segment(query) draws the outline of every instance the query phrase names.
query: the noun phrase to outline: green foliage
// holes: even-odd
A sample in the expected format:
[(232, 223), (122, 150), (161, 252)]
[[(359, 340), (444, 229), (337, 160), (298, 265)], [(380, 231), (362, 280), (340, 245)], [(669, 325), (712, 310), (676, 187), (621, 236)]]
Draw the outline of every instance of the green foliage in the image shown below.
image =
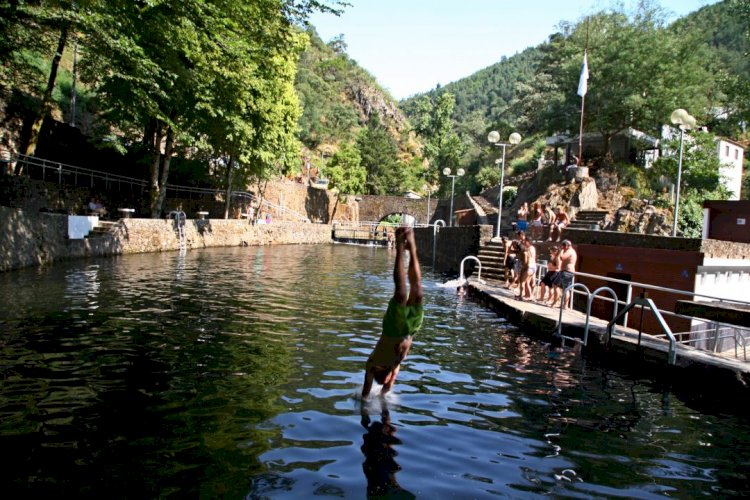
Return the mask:
[(364, 192), (367, 175), (367, 170), (361, 164), (361, 157), (359, 152), (354, 145), (346, 144), (334, 155), (326, 168), (326, 174), (331, 182), (331, 188), (337, 188), (340, 195), (347, 194), (361, 194)]
[[(632, 188), (638, 197), (647, 197), (661, 187), (655, 185), (649, 179), (649, 174), (640, 166), (622, 162), (617, 162), (611, 167), (616, 174), (619, 186), (626, 186)], [(654, 170), (650, 170), (650, 175), (654, 176)]]
[(744, 161), (743, 168), (742, 184), (741, 193), (741, 199), (748, 200), (750, 199), (750, 160), (746, 158)]
[[(586, 105), (586, 132), (600, 132), (607, 139), (617, 131), (632, 127), (659, 136), (659, 127), (668, 120), (672, 109), (685, 107), (704, 124), (731, 136), (736, 135), (738, 124), (750, 121), (750, 76), (746, 73), (750, 60), (747, 53), (749, 22), (747, 0), (729, 0), (707, 6), (667, 27), (665, 14), (649, 2), (641, 2), (634, 13), (626, 13), (622, 7), (601, 12), (575, 23), (562, 23), (559, 33), (552, 34), (547, 42), (507, 58), (466, 78), (401, 102), (406, 114), (416, 123), (421, 100), (449, 93), (455, 96), (453, 126), (466, 148), (459, 165), (467, 169), (467, 177), (478, 176), (496, 155), (488, 152), (486, 133), (495, 128), (504, 138), (513, 130), (525, 135), (578, 131), (581, 101), (576, 93), (583, 52), (588, 34), (590, 79)], [(484, 175), (473, 184), (480, 187), (488, 176)], [(717, 114), (727, 111), (731, 119)], [(519, 171), (531, 166), (526, 162)]]
[(397, 161), (398, 147), (395, 140), (381, 124), (378, 116), (375, 112), (371, 117), (367, 127), (361, 131), (356, 143), (361, 157), (362, 163), (367, 172), (366, 193), (379, 195), (400, 193), (403, 179), (402, 171)]
[[(716, 139), (714, 135), (707, 132), (696, 131), (685, 135), (683, 150), (681, 181), (681, 192), (687, 194), (692, 192), (703, 195), (703, 199), (727, 199), (729, 194), (721, 183), (720, 169), (721, 163), (716, 152)], [(660, 188), (660, 179), (665, 178), (675, 182), (678, 174), (679, 158), (679, 134), (664, 145), (672, 153), (663, 156), (657, 160), (649, 171), (652, 188), (656, 189)]]
[(702, 234), (703, 218), (703, 203), (704, 199), (696, 192), (687, 193), (683, 198), (681, 195), (680, 203), (677, 227), (677, 234), (682, 237), (691, 238), (701, 238)]
[(494, 166), (483, 166), (479, 171), (476, 177), (476, 181), (482, 189), (485, 189), (499, 184), (501, 177), (499, 168)]
[(414, 129), (418, 136), (424, 140), (424, 155), (431, 165), (425, 175), (426, 182), (430, 185), (440, 182), (442, 193), (447, 192), (448, 179), (440, 174), (444, 167), (456, 171), (467, 147), (454, 131), (452, 117), (455, 104), (455, 97), (449, 93), (442, 93), (435, 96), (425, 96), (415, 103)]
[[(393, 98), (379, 86), (371, 75), (345, 54), (346, 44), (341, 35), (325, 44), (311, 26), (306, 32), (310, 39), (310, 44), (301, 56), (295, 81), (295, 87), (303, 109), (299, 121), (299, 138), (305, 148), (312, 151), (336, 149), (339, 144), (355, 142), (370, 119), (372, 111), (377, 111), (381, 126), (395, 139), (398, 149), (398, 156), (408, 163), (418, 156), (418, 147), (414, 148), (411, 137), (405, 133), (408, 127)], [(384, 106), (389, 112), (384, 113)]]
[(503, 207), (508, 208), (512, 206), (516, 199), (518, 194), (518, 188), (515, 186), (505, 186), (503, 189)]
[(546, 77), (539, 80), (543, 90), (552, 91), (546, 106), (536, 118), (547, 125), (547, 133), (562, 130), (579, 130), (581, 98), (576, 93), (581, 67), (584, 48), (588, 46), (589, 83), (586, 98), (585, 129), (600, 133), (605, 143), (605, 154), (609, 152), (610, 138), (615, 134), (630, 127), (657, 135), (660, 127), (678, 105), (697, 112), (708, 108), (713, 87), (713, 73), (709, 71), (707, 47), (696, 42), (694, 33), (664, 29), (664, 12), (642, 2), (632, 16), (619, 11), (598, 13), (575, 24), (563, 24), (563, 36), (553, 39), (540, 70)]
[[(519, 83), (532, 81), (535, 77), (540, 51), (536, 48), (530, 48), (509, 58), (503, 57), (500, 62), (477, 72), (468, 77), (431, 91), (424, 96), (415, 96), (402, 102), (403, 109), (411, 119), (419, 114), (420, 101), (425, 97), (433, 101), (445, 93), (455, 95), (455, 108), (452, 116), (459, 130), (464, 129), (474, 141), (484, 141), (491, 125), (503, 122), (514, 121), (516, 117), (507, 115), (508, 107), (516, 94), (516, 88)], [(474, 122), (472, 127), (462, 127), (462, 124)]]
[(401, 224), (402, 218), (402, 214), (391, 214), (380, 220), (380, 224), (384, 226), (397, 226)]
[[(716, 139), (713, 134), (697, 131), (685, 136), (683, 147), (683, 155), (680, 194), (680, 205), (678, 217), (678, 235), (686, 237), (701, 237), (703, 222), (702, 208), (704, 200), (726, 200), (730, 194), (722, 184), (720, 173), (721, 164), (716, 153)], [(679, 136), (667, 142), (667, 146), (672, 154), (659, 158), (649, 172), (652, 187), (657, 190), (665, 180), (676, 183), (679, 164)]]

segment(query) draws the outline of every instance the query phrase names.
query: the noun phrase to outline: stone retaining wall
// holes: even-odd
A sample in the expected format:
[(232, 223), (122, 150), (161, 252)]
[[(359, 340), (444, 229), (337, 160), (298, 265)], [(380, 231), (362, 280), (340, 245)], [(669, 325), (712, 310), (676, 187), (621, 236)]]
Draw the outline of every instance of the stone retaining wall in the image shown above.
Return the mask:
[[(123, 219), (107, 234), (97, 235), (81, 240), (68, 240), (67, 235), (67, 215), (32, 212), (0, 206), (0, 272), (27, 267), (49, 264), (55, 261), (82, 257), (179, 250), (179, 239), (174, 220), (152, 219)], [(245, 220), (226, 220), (220, 219), (198, 220), (188, 219), (184, 225), (188, 249), (222, 246), (329, 243), (331, 239), (331, 227), (327, 225), (284, 222), (252, 226)]]
[[(420, 260), (423, 264), (432, 266), (434, 271), (458, 276), (460, 272), (460, 266), (462, 259), (469, 255), (477, 256), (480, 247), (492, 238), (493, 227), (489, 225), (441, 227), (436, 233), (432, 227), (415, 229), (415, 238), (419, 251)], [(465, 269), (465, 275), (469, 276), (474, 268), (475, 262), (468, 260)]]

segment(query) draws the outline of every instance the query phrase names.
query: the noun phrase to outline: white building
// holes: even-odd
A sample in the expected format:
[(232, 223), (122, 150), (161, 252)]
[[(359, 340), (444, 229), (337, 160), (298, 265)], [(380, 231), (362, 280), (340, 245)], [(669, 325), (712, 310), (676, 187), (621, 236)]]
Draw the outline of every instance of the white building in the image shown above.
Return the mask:
[[(742, 145), (730, 139), (717, 137), (717, 155), (721, 166), (719, 172), (721, 176), (721, 182), (731, 193), (729, 200), (740, 200), (742, 180), (744, 156), (744, 149)], [(669, 140), (679, 136), (679, 131), (665, 124), (662, 128), (662, 139)], [(677, 154), (677, 152), (663, 150), (661, 154)], [(690, 135), (685, 133), (685, 138), (686, 144), (690, 142)]]
[(717, 153), (721, 163), (720, 172), (724, 185), (731, 193), (730, 200), (739, 200), (741, 191), (744, 156), (744, 148), (739, 144), (729, 139), (723, 138), (718, 138), (717, 145)]

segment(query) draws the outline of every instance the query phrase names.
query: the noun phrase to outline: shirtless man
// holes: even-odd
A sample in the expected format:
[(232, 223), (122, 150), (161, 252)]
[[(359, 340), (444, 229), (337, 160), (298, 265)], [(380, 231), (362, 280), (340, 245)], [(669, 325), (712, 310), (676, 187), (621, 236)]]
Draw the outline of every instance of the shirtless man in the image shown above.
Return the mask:
[(570, 241), (566, 239), (561, 242), (561, 250), (559, 254), (560, 260), (560, 271), (554, 283), (553, 292), (553, 297), (549, 305), (554, 306), (560, 299), (562, 291), (572, 284), (574, 275), (577, 258), (577, 254)]
[(551, 224), (549, 237), (547, 241), (560, 241), (562, 234), (563, 229), (569, 225), (570, 219), (568, 215), (565, 211), (563, 207), (559, 207), (553, 223)]
[[(400, 364), (406, 357), (412, 345), (412, 337), (421, 326), (423, 319), (423, 293), (421, 283), (421, 272), (412, 228), (397, 228), (396, 233), (396, 257), (394, 271), (395, 290), (383, 319), (382, 334), (366, 363), (364, 384), (361, 395), (366, 398), (371, 390), (373, 380), (382, 385), (381, 394), (385, 394), (392, 388), (400, 369)], [(404, 264), (406, 250), (410, 253), (408, 272), (409, 288), (407, 292), (405, 268)]]
[(519, 295), (516, 298), (520, 300), (530, 300), (534, 297), (535, 281), (536, 267), (537, 269), (536, 258), (536, 250), (529, 239), (523, 241), (524, 250), (519, 281), (520, 285)]
[(544, 303), (549, 303), (553, 297), (553, 286), (559, 272), (560, 264), (559, 249), (556, 245), (549, 248), (550, 256), (547, 265), (547, 271), (540, 283), (539, 302)]

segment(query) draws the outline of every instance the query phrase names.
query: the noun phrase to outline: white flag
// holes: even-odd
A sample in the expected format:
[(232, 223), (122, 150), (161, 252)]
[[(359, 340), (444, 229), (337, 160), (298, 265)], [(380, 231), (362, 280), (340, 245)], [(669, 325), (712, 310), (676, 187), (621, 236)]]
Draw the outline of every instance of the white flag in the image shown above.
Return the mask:
[(587, 86), (589, 74), (587, 60), (587, 53), (585, 50), (584, 55), (583, 62), (580, 76), (579, 81), (577, 94), (583, 98), (587, 92)]

